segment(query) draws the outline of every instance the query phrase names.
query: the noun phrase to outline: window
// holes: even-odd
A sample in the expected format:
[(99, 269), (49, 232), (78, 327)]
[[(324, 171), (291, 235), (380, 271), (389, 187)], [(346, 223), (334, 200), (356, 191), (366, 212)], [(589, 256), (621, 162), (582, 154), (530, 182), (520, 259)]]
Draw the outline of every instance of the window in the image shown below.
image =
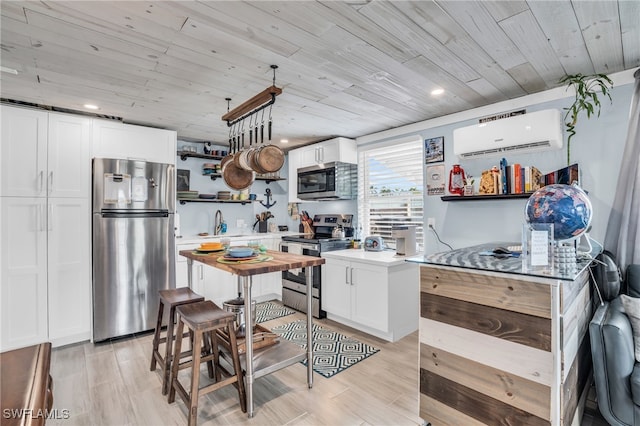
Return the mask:
[(393, 225), (417, 225), (417, 241), (419, 247), (423, 247), (424, 241), (423, 226), (423, 155), (421, 138), (412, 138), (410, 141), (387, 145), (361, 149), (359, 153), (358, 186), (358, 211), (359, 223), (362, 227), (363, 237), (367, 235), (380, 235), (384, 240), (386, 245), (395, 247), (395, 240), (390, 236)]

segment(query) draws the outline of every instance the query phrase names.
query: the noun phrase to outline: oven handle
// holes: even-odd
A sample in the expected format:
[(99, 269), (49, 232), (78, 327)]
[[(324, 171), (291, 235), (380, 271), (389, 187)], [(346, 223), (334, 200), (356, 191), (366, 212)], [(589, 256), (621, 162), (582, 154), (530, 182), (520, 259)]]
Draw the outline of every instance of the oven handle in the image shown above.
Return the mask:
[[(319, 253), (320, 249), (318, 245), (316, 244), (312, 244), (300, 243), (296, 242), (282, 241), (280, 244), (280, 251), (282, 251), (282, 247), (299, 246), (301, 252), (305, 249), (313, 251)], [(320, 257), (319, 255), (315, 257)]]

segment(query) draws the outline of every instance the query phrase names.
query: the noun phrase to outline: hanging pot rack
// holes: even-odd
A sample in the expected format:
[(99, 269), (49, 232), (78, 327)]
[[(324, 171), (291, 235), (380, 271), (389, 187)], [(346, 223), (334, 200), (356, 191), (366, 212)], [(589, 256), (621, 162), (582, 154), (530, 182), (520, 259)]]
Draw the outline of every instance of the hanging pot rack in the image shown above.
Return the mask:
[[(235, 108), (222, 116), (222, 120), (227, 122), (229, 128), (258, 112), (274, 104), (276, 97), (282, 93), (282, 89), (275, 86), (275, 70), (279, 67), (276, 65), (271, 65), (274, 74), (273, 77), (273, 83), (272, 85)], [(226, 97), (227, 102), (229, 103), (231, 99)]]

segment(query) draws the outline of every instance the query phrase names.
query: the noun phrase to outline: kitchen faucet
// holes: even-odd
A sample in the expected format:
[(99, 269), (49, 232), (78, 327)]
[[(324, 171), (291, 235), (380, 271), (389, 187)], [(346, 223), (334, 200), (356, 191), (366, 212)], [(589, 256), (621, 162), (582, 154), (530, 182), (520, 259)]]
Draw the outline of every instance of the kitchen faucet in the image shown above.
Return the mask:
[(219, 235), (221, 232), (223, 220), (223, 218), (221, 210), (217, 210), (215, 214), (214, 221), (214, 235)]

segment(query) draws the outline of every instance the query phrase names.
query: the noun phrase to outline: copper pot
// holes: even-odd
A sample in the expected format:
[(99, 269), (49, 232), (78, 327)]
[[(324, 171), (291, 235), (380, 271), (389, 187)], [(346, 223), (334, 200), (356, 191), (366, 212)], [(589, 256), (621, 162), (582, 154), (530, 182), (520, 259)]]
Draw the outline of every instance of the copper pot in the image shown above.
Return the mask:
[(222, 177), (228, 187), (237, 190), (241, 190), (249, 188), (254, 181), (255, 177), (255, 173), (244, 169), (238, 166), (235, 161), (231, 161), (229, 160), (224, 163), (222, 167)]
[(270, 144), (261, 146), (257, 152), (255, 161), (264, 172), (263, 173), (277, 172), (281, 169), (283, 165), (285, 160), (285, 156), (283, 151), (278, 147), (274, 145)]

